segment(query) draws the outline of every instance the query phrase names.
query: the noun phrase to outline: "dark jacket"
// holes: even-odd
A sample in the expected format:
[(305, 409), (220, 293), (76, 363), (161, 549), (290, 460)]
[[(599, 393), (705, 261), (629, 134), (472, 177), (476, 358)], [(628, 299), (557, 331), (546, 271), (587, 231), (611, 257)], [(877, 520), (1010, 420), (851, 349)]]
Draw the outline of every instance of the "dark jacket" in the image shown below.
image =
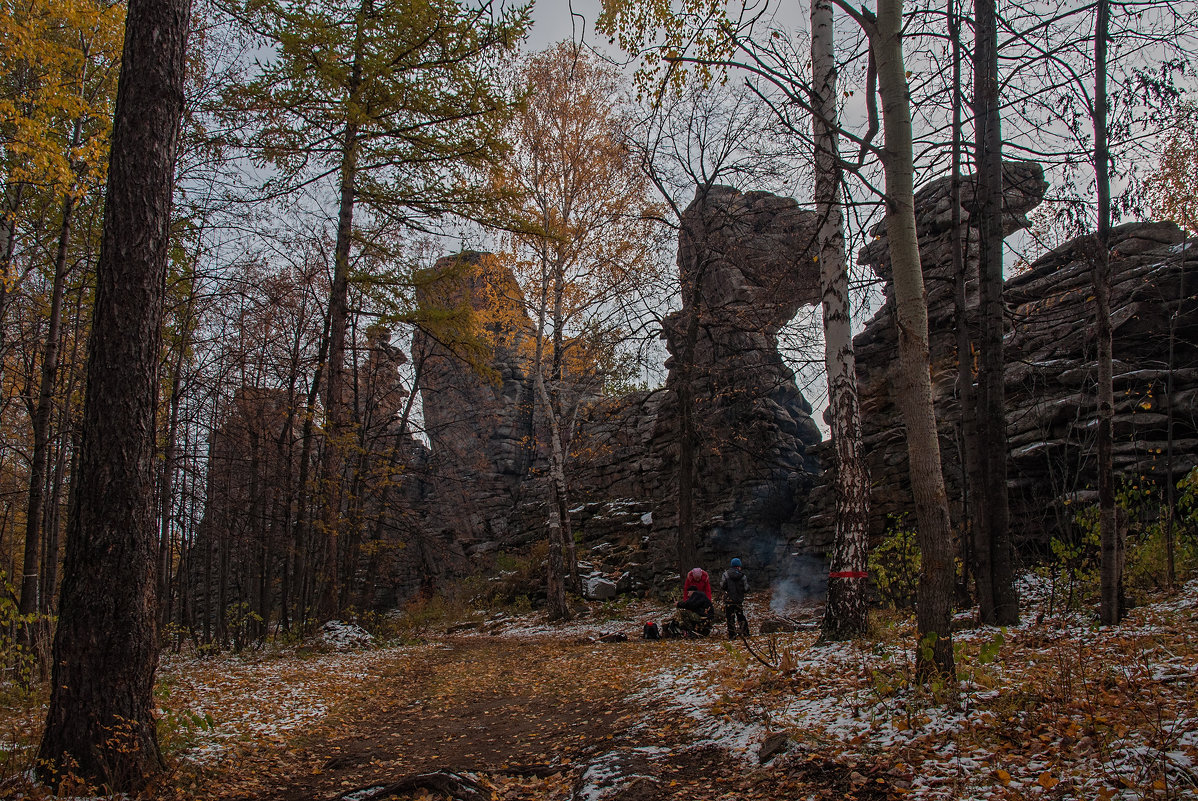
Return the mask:
[(726, 597), (727, 602), (737, 605), (742, 605), (748, 590), (748, 578), (740, 568), (734, 567), (727, 570), (722, 574), (720, 586)]
[(713, 609), (713, 604), (701, 590), (695, 589), (690, 593), (689, 597), (677, 604), (677, 608), (691, 611), (703, 616), (709, 616)]

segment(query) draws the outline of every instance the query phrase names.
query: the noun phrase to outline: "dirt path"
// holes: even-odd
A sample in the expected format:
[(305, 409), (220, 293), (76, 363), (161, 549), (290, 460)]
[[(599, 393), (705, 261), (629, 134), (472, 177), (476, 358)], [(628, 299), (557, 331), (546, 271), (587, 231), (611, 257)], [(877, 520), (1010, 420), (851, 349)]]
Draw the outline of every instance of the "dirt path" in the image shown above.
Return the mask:
[(218, 798), (242, 801), (332, 801), (355, 789), (388, 784), (410, 775), (444, 769), (476, 773), (492, 784), (496, 801), (694, 801), (704, 799), (882, 798), (868, 793), (855, 795), (842, 771), (819, 764), (797, 763), (786, 769), (758, 767), (755, 752), (766, 732), (749, 709), (722, 710), (710, 684), (678, 682), (678, 674), (718, 680), (721, 671), (739, 675), (735, 660), (719, 641), (675, 642), (574, 643), (557, 638), (463, 637), (408, 651), (398, 650), (344, 696), (327, 717), (301, 735), (273, 745), (256, 740), (231, 758), (226, 769), (208, 773), (185, 791), (185, 798)]
[(629, 697), (639, 689), (647, 665), (657, 655), (643, 642), (608, 645), (480, 638), (451, 639), (417, 657), (398, 656), (376, 679), (359, 687), (337, 707), (320, 732), (300, 738), (296, 747), (245, 755), (258, 765), (240, 765), (236, 776), (226, 776), (211, 791), (225, 798), (288, 801), (332, 798), (346, 790), (418, 772), (446, 769), (502, 774), (563, 772), (604, 750), (642, 720), (629, 706)]

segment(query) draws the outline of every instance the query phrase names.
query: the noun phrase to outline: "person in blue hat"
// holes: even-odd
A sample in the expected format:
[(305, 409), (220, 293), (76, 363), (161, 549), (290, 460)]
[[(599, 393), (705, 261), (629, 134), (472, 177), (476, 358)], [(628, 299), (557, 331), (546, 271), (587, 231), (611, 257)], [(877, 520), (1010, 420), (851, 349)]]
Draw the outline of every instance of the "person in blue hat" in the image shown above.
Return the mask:
[(729, 570), (724, 571), (721, 578), (720, 587), (724, 594), (724, 602), (728, 634), (730, 640), (735, 639), (739, 630), (747, 637), (749, 633), (749, 627), (743, 608), (744, 601), (748, 591), (748, 579), (742, 569), (742, 561), (738, 558), (732, 558)]

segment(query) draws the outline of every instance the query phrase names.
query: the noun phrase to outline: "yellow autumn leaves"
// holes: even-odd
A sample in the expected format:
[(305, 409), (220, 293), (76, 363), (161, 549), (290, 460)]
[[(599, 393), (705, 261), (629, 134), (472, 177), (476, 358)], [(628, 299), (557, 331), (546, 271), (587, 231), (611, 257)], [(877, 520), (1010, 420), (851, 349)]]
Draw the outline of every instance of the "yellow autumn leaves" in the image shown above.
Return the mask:
[(5, 184), (26, 183), (58, 194), (78, 191), (102, 180), (107, 162), (108, 140), (123, 38), (125, 5), (89, 0), (0, 0), (0, 142), (3, 146)]

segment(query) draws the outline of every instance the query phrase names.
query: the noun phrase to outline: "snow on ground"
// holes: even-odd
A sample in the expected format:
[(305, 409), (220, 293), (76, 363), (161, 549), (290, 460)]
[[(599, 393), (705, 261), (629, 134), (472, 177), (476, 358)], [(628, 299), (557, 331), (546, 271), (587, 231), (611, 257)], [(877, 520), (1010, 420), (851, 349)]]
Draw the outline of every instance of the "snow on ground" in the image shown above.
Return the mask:
[(685, 715), (693, 725), (688, 734), (689, 747), (716, 746), (745, 761), (753, 759), (757, 755), (751, 751), (768, 733), (760, 722), (752, 719), (752, 710), (731, 707), (713, 665), (703, 666), (701, 659), (693, 662), (676, 662), (665, 667), (648, 679), (647, 686), (634, 697), (634, 703), (657, 699), (665, 699), (671, 715)]
[(200, 657), (165, 657), (160, 667), (157, 695), (160, 703), (173, 711), (158, 710), (180, 743), (179, 757), (202, 765), (220, 760), (240, 742), (281, 744), (287, 734), (316, 725), (343, 695), (345, 687), (372, 676), (396, 658), (399, 647), (365, 651), (298, 654), (294, 651), (248, 652)]
[(663, 605), (645, 601), (618, 601), (606, 606), (597, 606), (598, 612), (562, 623), (549, 621), (544, 613), (531, 613), (523, 615), (497, 615), (470, 628), (455, 633), (468, 637), (491, 636), (519, 639), (533, 639), (549, 637), (570, 641), (593, 639), (612, 634), (623, 634), (630, 639), (642, 637), (644, 623), (650, 620), (663, 624), (673, 612)]
[[(959, 653), (958, 666), (966, 679), (933, 695), (913, 682), (914, 660), (908, 632), (900, 641), (817, 645), (815, 632), (786, 635), (778, 640), (792, 669), (786, 691), (772, 696), (757, 688), (730, 693), (721, 666), (729, 660), (714, 657), (711, 643), (689, 644), (693, 657), (676, 659), (653, 674), (633, 702), (664, 698), (672, 713), (685, 716), (694, 724), (687, 739), (694, 746), (718, 746), (750, 764), (756, 746), (771, 732), (786, 731), (806, 746), (834, 753), (883, 758), (910, 774), (909, 797), (923, 799), (990, 799), (1050, 797), (1058, 784), (1078, 798), (1142, 798), (1144, 788), (1171, 787), (1198, 796), (1198, 727), (1190, 694), (1188, 707), (1181, 692), (1163, 692), (1161, 687), (1198, 687), (1198, 659), (1192, 651), (1174, 655), (1165, 644), (1167, 636), (1178, 637), (1177, 622), (1193, 622), (1198, 608), (1198, 580), (1189, 582), (1174, 598), (1135, 610), (1122, 627), (1098, 628), (1089, 615), (1049, 613), (1050, 587), (1037, 576), (1020, 580), (1025, 613), (1020, 625), (1008, 629), (980, 626), (959, 633), (954, 639), (973, 647)], [(1000, 739), (1004, 732), (1031, 743), (1008, 756)], [(1118, 708), (1103, 716), (1106, 704), (1130, 703), (1140, 708), (1123, 723)], [(1060, 709), (1036, 708), (1035, 694), (1056, 699)], [(998, 658), (977, 656), (980, 645), (990, 646)], [(1092, 706), (1083, 705), (1088, 693), (1098, 693)]]
[[(854, 759), (878, 759), (907, 777), (894, 782), (917, 799), (1142, 798), (1155, 781), (1198, 797), (1198, 720), (1193, 687), (1198, 686), (1198, 652), (1190, 643), (1198, 617), (1198, 579), (1172, 598), (1134, 610), (1123, 626), (1100, 628), (1088, 614), (1059, 614), (1048, 582), (1028, 575), (1019, 582), (1024, 612), (1021, 624), (1006, 630), (979, 625), (956, 633), (962, 682), (931, 694), (915, 682), (910, 627), (875, 640), (817, 646), (814, 630), (778, 636), (772, 658), (781, 658), (791, 669), (784, 678), (765, 670), (737, 644), (709, 640), (661, 644), (671, 655), (640, 676), (629, 702), (647, 710), (639, 724), (647, 739), (663, 719), (685, 722), (676, 750), (636, 743), (600, 756), (582, 771), (577, 798), (598, 801), (653, 771), (653, 763), (690, 748), (721, 748), (747, 767), (757, 762), (757, 746), (772, 733), (785, 732), (803, 748)], [(167, 720), (179, 733), (181, 757), (200, 764), (219, 760), (242, 743), (281, 744), (288, 733), (317, 727), (346, 685), (375, 676), (401, 649), (381, 648), (351, 653), (262, 653), (165, 660), (160, 673), (162, 705), (173, 710)], [(616, 602), (565, 625), (547, 622), (542, 615), (496, 615), (475, 620), (452, 636), (585, 641), (616, 632), (638, 639), (645, 620), (665, 621), (672, 611), (666, 604)], [(339, 627), (329, 637), (335, 642), (355, 640)], [(751, 642), (761, 652), (770, 640), (758, 636)], [(763, 607), (752, 607), (749, 616), (760, 623)], [(983, 645), (998, 658), (979, 657)], [(435, 639), (425, 649), (445, 647)]]
[(343, 651), (371, 647), (374, 643), (374, 637), (357, 625), (338, 620), (332, 620), (322, 626), (317, 636), (319, 641), (324, 645), (338, 651)]

